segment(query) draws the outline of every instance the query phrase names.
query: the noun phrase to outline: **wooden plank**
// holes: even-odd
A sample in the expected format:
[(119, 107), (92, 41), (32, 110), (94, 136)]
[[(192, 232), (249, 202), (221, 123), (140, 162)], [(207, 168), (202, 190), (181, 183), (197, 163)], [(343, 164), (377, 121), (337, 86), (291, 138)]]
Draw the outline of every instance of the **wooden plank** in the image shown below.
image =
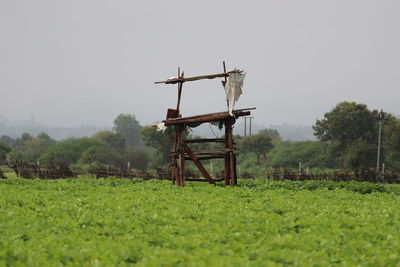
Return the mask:
[(214, 180), (212, 179), (204, 167), (194, 154), (192, 153), (191, 149), (187, 146), (185, 144), (184, 149), (185, 147), (185, 152), (187, 153), (194, 163), (198, 168), (202, 174), (207, 180), (210, 184), (215, 184)]
[[(225, 114), (229, 112), (226, 111), (220, 111), (222, 112), (217, 112), (209, 113), (193, 116), (181, 118), (177, 118), (169, 119), (170, 120), (176, 121), (177, 120), (192, 119), (206, 116), (211, 115), (215, 115), (223, 113)], [(233, 113), (245, 111), (255, 110), (257, 108), (253, 107), (252, 108), (248, 108), (236, 109), (232, 111)]]
[(225, 143), (225, 139), (221, 138), (208, 138), (206, 139), (193, 139), (185, 140), (185, 143), (197, 143), (214, 142)]
[(189, 81), (195, 81), (199, 80), (206, 79), (223, 78), (229, 76), (229, 73), (241, 73), (244, 71), (238, 70), (235, 70), (224, 73), (220, 73), (216, 74), (205, 75), (189, 77), (186, 78), (180, 77), (173, 78), (162, 81), (158, 81), (154, 83), (156, 84), (170, 84), (183, 83)]
[[(199, 161), (200, 160), (204, 160), (219, 159), (227, 157), (224, 155), (214, 155), (212, 156), (207, 156), (197, 157)], [(185, 157), (185, 160), (191, 160), (191, 158), (189, 157)]]
[[(180, 125), (196, 124), (201, 123), (218, 121), (230, 119), (231, 117), (228, 112), (220, 112), (222, 113), (217, 113), (208, 115), (198, 116), (194, 118), (182, 118), (165, 120), (163, 121), (165, 125), (165, 126)], [(249, 111), (237, 111), (233, 113), (235, 117), (247, 116), (251, 114), (251, 112)]]
[[(228, 147), (228, 149), (210, 150), (204, 150), (192, 151), (193, 154), (198, 155), (225, 155), (227, 153), (235, 151), (234, 149), (229, 149)], [(169, 154), (172, 156), (176, 156), (180, 153), (178, 152), (173, 152)]]
[[(190, 181), (195, 181), (204, 182), (208, 182), (208, 181), (204, 179), (194, 178), (188, 178), (185, 180)], [(214, 179), (214, 181), (219, 182), (219, 181), (223, 181), (223, 179), (219, 179), (221, 178), (217, 179)]]

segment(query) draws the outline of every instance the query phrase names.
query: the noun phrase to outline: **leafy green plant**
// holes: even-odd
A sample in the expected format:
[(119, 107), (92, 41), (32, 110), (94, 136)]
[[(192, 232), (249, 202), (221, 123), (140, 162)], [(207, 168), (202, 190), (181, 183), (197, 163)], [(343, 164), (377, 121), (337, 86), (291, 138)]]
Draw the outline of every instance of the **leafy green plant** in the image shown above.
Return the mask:
[(296, 182), (267, 180), (262, 178), (239, 181), (240, 187), (211, 186), (203, 183), (188, 182), (185, 188), (174, 187), (169, 181), (112, 178), (104, 179), (94, 179), (83, 177), (77, 179), (53, 180), (28, 180), (13, 178), (0, 181), (0, 266), (110, 265), (169, 266), (234, 266), (295, 265), (306, 266), (315, 265), (324, 266), (337, 265), (396, 266), (400, 261), (400, 243), (398, 239), (400, 226), (400, 185), (379, 185), (367, 183), (338, 183), (322, 181)]

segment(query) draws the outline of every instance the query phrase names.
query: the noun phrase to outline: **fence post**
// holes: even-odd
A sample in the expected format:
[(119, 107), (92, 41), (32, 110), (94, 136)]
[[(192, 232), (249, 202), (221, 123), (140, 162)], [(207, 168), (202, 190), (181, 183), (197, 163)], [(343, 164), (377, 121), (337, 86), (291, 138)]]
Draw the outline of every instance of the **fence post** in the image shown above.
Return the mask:
[(300, 162), (299, 161), (298, 174), (301, 175), (301, 173), (302, 163)]

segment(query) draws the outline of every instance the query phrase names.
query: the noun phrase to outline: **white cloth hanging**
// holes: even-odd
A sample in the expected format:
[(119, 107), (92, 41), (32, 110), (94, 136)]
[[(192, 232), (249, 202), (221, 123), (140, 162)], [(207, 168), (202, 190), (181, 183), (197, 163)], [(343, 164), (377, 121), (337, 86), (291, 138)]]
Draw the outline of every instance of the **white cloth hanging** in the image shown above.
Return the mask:
[(160, 131), (164, 132), (167, 128), (165, 125), (165, 123), (161, 122), (157, 123), (152, 124), (152, 126), (156, 127), (157, 132), (158, 131)]
[(227, 81), (225, 85), (226, 98), (228, 102), (228, 111), (231, 116), (233, 116), (233, 111), (235, 103), (239, 98), (242, 93), (243, 82), (246, 75), (246, 72), (241, 73), (237, 72), (232, 72), (231, 74), (230, 72)]

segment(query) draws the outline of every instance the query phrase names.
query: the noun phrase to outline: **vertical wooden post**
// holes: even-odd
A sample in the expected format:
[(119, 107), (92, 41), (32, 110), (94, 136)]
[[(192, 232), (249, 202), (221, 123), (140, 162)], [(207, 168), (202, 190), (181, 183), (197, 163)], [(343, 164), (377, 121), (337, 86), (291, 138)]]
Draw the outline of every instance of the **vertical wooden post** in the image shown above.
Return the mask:
[(226, 71), (226, 65), (224, 60), (223, 62), (223, 68), (225, 77), (224, 75), (223, 87), (224, 85), (224, 88), (227, 82)]
[[(226, 70), (226, 66), (225, 61), (223, 61), (224, 77), (224, 81), (222, 83), (225, 90), (226, 82), (227, 84), (227, 79), (226, 74), (227, 76)], [(229, 103), (228, 98), (226, 101), (228, 110), (229, 110)]]
[[(182, 82), (178, 82), (178, 95), (177, 106), (176, 110), (177, 110), (178, 117), (180, 117), (180, 106), (182, 90), (182, 86), (183, 86)], [(180, 69), (178, 66), (178, 78), (182, 78), (184, 77), (184, 73), (183, 70), (181, 75)]]
[(182, 135), (184, 128), (182, 127), (180, 127), (179, 153), (180, 151), (179, 156), (180, 175), (180, 186), (185, 186), (185, 159), (184, 161), (185, 146), (184, 141)]
[(178, 186), (184, 186), (185, 184), (185, 176), (184, 178), (185, 173), (184, 168), (185, 170), (184, 163), (184, 153), (185, 153), (183, 140), (182, 135), (184, 128), (185, 127), (179, 126), (178, 126), (176, 130), (176, 151), (177, 155), (175, 154), (176, 167), (175, 176), (175, 180), (176, 178), (175, 184)]
[(230, 185), (237, 185), (236, 166), (236, 159), (235, 155), (233, 151), (234, 148), (233, 141), (232, 125), (234, 124), (235, 120), (233, 117), (227, 120), (226, 121), (226, 134), (227, 148), (232, 149), (230, 150), (232, 151), (228, 152), (229, 163), (229, 171), (228, 169), (230, 176)]
[(237, 185), (237, 170), (236, 168), (237, 164), (236, 155), (233, 151), (232, 153), (233, 161), (233, 175), (232, 182), (233, 180), (233, 185)]
[[(227, 151), (227, 153), (225, 153), (224, 166), (224, 180), (225, 186), (229, 185), (230, 183), (231, 175), (230, 168), (230, 155)], [(228, 149), (229, 147), (229, 126), (230, 128), (228, 121), (225, 121), (225, 148)]]
[(172, 165), (172, 184), (174, 184), (178, 185), (177, 181), (178, 173), (177, 158), (176, 154), (178, 150), (178, 132), (176, 131), (175, 133), (173, 147), (173, 153), (171, 157)]
[(179, 181), (178, 186), (184, 186), (184, 157), (183, 152), (179, 152), (178, 158), (179, 174)]

